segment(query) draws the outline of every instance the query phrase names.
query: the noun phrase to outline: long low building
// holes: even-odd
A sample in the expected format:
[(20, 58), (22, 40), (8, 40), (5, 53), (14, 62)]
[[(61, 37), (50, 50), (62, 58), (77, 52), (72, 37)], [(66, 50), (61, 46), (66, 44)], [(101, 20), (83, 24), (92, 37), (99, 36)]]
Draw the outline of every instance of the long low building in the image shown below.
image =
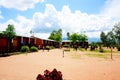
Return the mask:
[(62, 46), (67, 45), (72, 46), (70, 47), (74, 47), (75, 44), (77, 47), (82, 47), (83, 48), (88, 47), (88, 42), (78, 42), (74, 43), (69, 40), (63, 40), (62, 42)]
[[(12, 51), (20, 51), (21, 47), (24, 45), (30, 46), (28, 47), (34, 46), (39, 47), (37, 48), (41, 49), (46, 46), (49, 45), (47, 46), (52, 46), (56, 48), (58, 48), (60, 44), (59, 42), (52, 40), (47, 39), (43, 39), (35, 37), (29, 37), (21, 36), (17, 36), (17, 37), (13, 39), (11, 43), (12, 43), (11, 50)], [(5, 37), (0, 37), (0, 53), (3, 52), (7, 52), (8, 48), (8, 39)]]

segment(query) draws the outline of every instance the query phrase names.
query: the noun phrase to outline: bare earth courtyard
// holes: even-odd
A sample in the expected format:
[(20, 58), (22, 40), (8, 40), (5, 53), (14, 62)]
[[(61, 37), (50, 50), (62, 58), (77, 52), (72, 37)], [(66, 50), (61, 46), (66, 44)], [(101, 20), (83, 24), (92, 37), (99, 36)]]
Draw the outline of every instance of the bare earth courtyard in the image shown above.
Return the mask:
[(37, 75), (39, 74), (43, 74), (44, 70), (47, 69), (51, 71), (55, 68), (61, 71), (63, 75), (63, 79), (66, 80), (120, 80), (120, 57), (118, 57), (113, 60), (107, 59), (108, 60), (97, 58), (88, 57), (82, 54), (84, 54), (84, 53), (80, 51), (74, 52), (76, 51), (71, 51), (77, 55), (82, 55), (80, 56), (82, 57), (78, 58), (71, 57), (71, 52), (65, 52), (65, 56), (63, 59), (62, 54), (62, 50), (58, 49), (55, 49), (50, 51), (49, 52), (40, 50), (39, 52), (26, 54), (17, 55), (6, 57), (0, 57), (0, 80), (36, 80)]

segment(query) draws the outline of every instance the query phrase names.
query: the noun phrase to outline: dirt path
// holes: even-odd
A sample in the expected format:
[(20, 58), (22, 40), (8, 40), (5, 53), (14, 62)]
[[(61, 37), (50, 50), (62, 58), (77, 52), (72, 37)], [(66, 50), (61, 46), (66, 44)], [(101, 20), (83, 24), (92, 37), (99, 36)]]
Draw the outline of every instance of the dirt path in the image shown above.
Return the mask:
[[(10, 56), (11, 57), (1, 57), (0, 60), (0, 80), (36, 80), (36, 76), (40, 73), (43, 74), (44, 69), (53, 70), (53, 68), (56, 68), (58, 70), (62, 71), (63, 76), (64, 80), (120, 80), (120, 58), (118, 58), (112, 61), (113, 60), (100, 60), (96, 58), (89, 58), (82, 56), (82, 58), (81, 59), (77, 59), (71, 58), (70, 54), (69, 52), (65, 52), (65, 56), (63, 59), (62, 54), (62, 50), (56, 49), (54, 50), (49, 51), (51, 52), (44, 51), (40, 51), (36, 53), (31, 53), (26, 55), (26, 54)], [(78, 52), (75, 54), (82, 54), (82, 52)]]

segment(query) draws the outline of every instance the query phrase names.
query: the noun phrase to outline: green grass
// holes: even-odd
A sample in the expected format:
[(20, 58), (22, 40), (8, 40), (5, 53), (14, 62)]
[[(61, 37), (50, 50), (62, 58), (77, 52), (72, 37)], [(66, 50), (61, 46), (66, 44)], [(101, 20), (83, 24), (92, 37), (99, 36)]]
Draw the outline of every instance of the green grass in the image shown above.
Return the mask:
[(14, 52), (9, 54), (13, 56), (14, 55), (18, 55), (25, 54), (26, 55), (30, 53), (31, 52), (23, 52), (25, 53), (21, 52)]
[(85, 48), (78, 48), (78, 50), (82, 51), (86, 51)]
[(105, 53), (88, 53), (84, 55), (87, 55), (85, 56), (92, 57), (101, 58), (108, 59), (110, 55), (111, 54)]
[(81, 54), (80, 54), (75, 51), (71, 51), (70, 54), (71, 58), (76, 59), (81, 59)]

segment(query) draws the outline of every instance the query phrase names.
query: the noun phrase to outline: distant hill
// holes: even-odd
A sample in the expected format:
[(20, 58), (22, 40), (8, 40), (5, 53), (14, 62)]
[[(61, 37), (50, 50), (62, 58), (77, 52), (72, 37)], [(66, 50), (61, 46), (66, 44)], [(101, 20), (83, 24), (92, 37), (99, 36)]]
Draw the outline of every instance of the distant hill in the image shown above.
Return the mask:
[(94, 42), (98, 42), (102, 41), (98, 38), (88, 38), (88, 41), (89, 43)]
[[(88, 41), (89, 43), (94, 42), (100, 42), (100, 39), (98, 38), (88, 38)], [(67, 40), (67, 38), (65, 37), (63, 38), (61, 39), (63, 40)]]

